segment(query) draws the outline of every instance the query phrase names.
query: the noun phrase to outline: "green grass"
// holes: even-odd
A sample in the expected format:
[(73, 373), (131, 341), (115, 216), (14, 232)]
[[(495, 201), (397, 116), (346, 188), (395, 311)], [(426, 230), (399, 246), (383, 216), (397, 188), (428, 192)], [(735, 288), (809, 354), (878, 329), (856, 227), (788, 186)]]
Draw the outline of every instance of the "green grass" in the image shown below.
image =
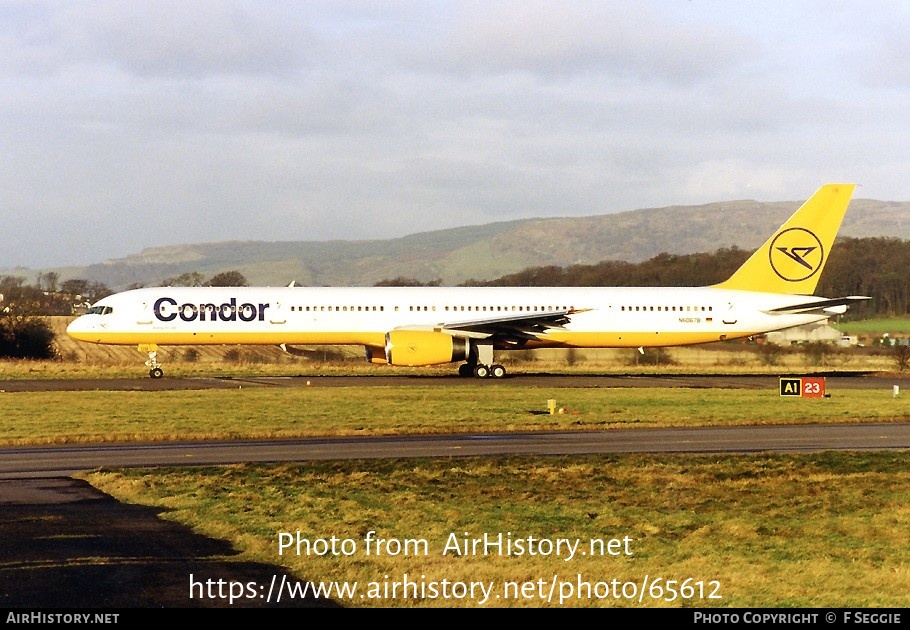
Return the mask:
[[(905, 498), (910, 476), (910, 453), (824, 453), (811, 455), (510, 457), (474, 459), (396, 460), (95, 472), (84, 477), (114, 496), (164, 508), (166, 517), (189, 524), (200, 532), (232, 541), (241, 554), (238, 560), (256, 560), (286, 567), (302, 580), (357, 582), (362, 596), (373, 582), (379, 596), (341, 599), (347, 606), (380, 606), (833, 607), (907, 607), (910, 572), (910, 509)], [(571, 559), (565, 546), (561, 553), (500, 555), (497, 547), (459, 556), (452, 543), (501, 534), (508, 540), (578, 540), (578, 552)], [(406, 574), (412, 582), (479, 582), (492, 587), (490, 599), (422, 596), (418, 593), (381, 596), (391, 583), (403, 581)], [(296, 545), (278, 552), (282, 534), (316, 544), (336, 538), (338, 553), (296, 553)], [(617, 539), (618, 556), (602, 552), (591, 541)], [(366, 541), (370, 533), (393, 544), (367, 552)], [(578, 597), (578, 582), (599, 585), (593, 595)], [(645, 575), (653, 586), (637, 600)], [(548, 602), (550, 583), (558, 584), (556, 599)], [(526, 590), (505, 591), (508, 584), (523, 585)], [(339, 553), (345, 540), (348, 553)]]
[[(507, 385), (487, 382), (440, 386), (383, 387), (379, 386), (270, 388), (242, 386), (229, 390), (43, 392), (0, 393), (5, 419), (0, 425), (0, 444), (101, 442), (141, 440), (260, 438), (335, 435), (383, 435), (494, 431), (585, 430), (610, 428), (883, 421), (908, 420), (910, 408), (904, 398), (894, 398), (889, 384), (883, 381), (881, 389), (838, 391), (829, 384), (830, 399), (780, 398), (775, 382), (769, 389), (551, 388)], [(564, 413), (548, 414), (548, 400), (553, 398)]]
[[(286, 567), (302, 580), (358, 582), (362, 590), (374, 583), (380, 595), (407, 574), (411, 581), (492, 584), (491, 599), (396, 596), (341, 598), (345, 606), (545, 606), (840, 607), (907, 607), (910, 578), (910, 509), (905, 498), (910, 472), (909, 453), (860, 452), (797, 455), (510, 457), (459, 459), (415, 459), (92, 471), (79, 475), (120, 500), (161, 507), (163, 517), (188, 524), (200, 533), (230, 541), (240, 553), (231, 560), (254, 560)], [(0, 444), (13, 444), (315, 435), (371, 435), (495, 430), (578, 429), (843, 421), (850, 422), (907, 420), (910, 411), (905, 398), (895, 398), (884, 378), (880, 390), (839, 390), (829, 381), (830, 399), (782, 399), (774, 386), (767, 390), (542, 388), (473, 381), (444, 386), (309, 388), (253, 387), (239, 383), (232, 390), (0, 393), (4, 422), (0, 424)], [(631, 555), (479, 555), (443, 554), (447, 541), (501, 534), (517, 540), (563, 538), (591, 550), (591, 541), (628, 538)], [(351, 555), (278, 553), (281, 533), (308, 540), (349, 539), (356, 547)], [(365, 541), (370, 531), (389, 541), (427, 541), (409, 553), (366, 554)], [(615, 585), (640, 584), (647, 575), (652, 585), (640, 600), (615, 595)], [(129, 373), (134, 367), (64, 368), (66, 376)], [(565, 590), (580, 580), (599, 589), (591, 598)], [(289, 367), (249, 365), (228, 368), (258, 374)], [(544, 414), (550, 397), (567, 413)], [(555, 601), (546, 601), (549, 584), (559, 583)], [(212, 376), (212, 364), (186, 365)], [(723, 372), (712, 357), (699, 365)]]
[(841, 322), (836, 325), (836, 328), (846, 334), (857, 335), (863, 334), (879, 337), (886, 333), (892, 336), (910, 334), (910, 317), (894, 317), (890, 318), (883, 318), (853, 321)]

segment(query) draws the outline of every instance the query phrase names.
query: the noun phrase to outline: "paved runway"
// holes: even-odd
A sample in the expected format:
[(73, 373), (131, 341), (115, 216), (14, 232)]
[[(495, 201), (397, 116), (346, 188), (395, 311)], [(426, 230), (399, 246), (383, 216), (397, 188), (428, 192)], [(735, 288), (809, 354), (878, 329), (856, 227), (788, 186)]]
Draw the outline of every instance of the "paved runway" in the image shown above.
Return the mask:
[(601, 431), (577, 431), (452, 435), (324, 438), (130, 444), (66, 445), (0, 448), (0, 479), (39, 477), (68, 474), (100, 467), (139, 467), (229, 464), (247, 462), (277, 462), (346, 459), (495, 456), (500, 455), (579, 455), (603, 453), (711, 453), (800, 452), (828, 450), (893, 450), (910, 449), (910, 423), (838, 424), (645, 429), (616, 429)]

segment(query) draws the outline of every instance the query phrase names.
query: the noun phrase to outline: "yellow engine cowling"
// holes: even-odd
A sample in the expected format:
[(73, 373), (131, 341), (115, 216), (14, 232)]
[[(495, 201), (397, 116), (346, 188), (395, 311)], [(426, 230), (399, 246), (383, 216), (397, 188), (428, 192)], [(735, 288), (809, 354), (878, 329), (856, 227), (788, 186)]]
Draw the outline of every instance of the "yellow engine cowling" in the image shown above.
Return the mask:
[[(445, 333), (433, 331), (419, 331), (397, 330), (386, 333), (385, 358), (388, 364), (402, 366), (422, 366), (442, 364), (458, 361), (467, 360), (471, 348), (467, 339), (457, 338)], [(377, 357), (367, 348), (368, 359), (377, 363)]]

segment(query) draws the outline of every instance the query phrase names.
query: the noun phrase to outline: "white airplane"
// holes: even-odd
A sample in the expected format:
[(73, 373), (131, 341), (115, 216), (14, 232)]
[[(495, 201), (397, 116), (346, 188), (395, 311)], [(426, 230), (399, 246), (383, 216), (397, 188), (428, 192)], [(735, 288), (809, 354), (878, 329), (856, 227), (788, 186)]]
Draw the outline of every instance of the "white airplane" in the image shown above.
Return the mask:
[(138, 345), (140, 352), (147, 352), (151, 378), (161, 378), (164, 372), (157, 360), (157, 346), (211, 344), (277, 345), (290, 352), (295, 345), (363, 345), (368, 362), (401, 366), (429, 366), (463, 361), (458, 373), (465, 376), (502, 378), (507, 370), (494, 361), (494, 350), (542, 348), (633, 348), (679, 346), (741, 338), (819, 321), (846, 311), (848, 304), (869, 298), (855, 296), (832, 299), (812, 296), (855, 187), (851, 184), (829, 184), (822, 187), (726, 281), (708, 287), (506, 287), (355, 287), (335, 288), (289, 287), (159, 287), (135, 289), (103, 298), (68, 326), (67, 333), (77, 340), (99, 344)]

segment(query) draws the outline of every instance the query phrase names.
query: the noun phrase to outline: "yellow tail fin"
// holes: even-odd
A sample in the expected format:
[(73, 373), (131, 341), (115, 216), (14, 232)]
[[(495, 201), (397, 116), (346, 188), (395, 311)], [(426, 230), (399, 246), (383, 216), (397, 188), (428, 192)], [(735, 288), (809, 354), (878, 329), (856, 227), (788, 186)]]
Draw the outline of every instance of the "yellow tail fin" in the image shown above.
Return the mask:
[(807, 201), (727, 280), (714, 286), (719, 288), (778, 293), (809, 295), (813, 294), (854, 190), (855, 184), (828, 184), (823, 186)]

